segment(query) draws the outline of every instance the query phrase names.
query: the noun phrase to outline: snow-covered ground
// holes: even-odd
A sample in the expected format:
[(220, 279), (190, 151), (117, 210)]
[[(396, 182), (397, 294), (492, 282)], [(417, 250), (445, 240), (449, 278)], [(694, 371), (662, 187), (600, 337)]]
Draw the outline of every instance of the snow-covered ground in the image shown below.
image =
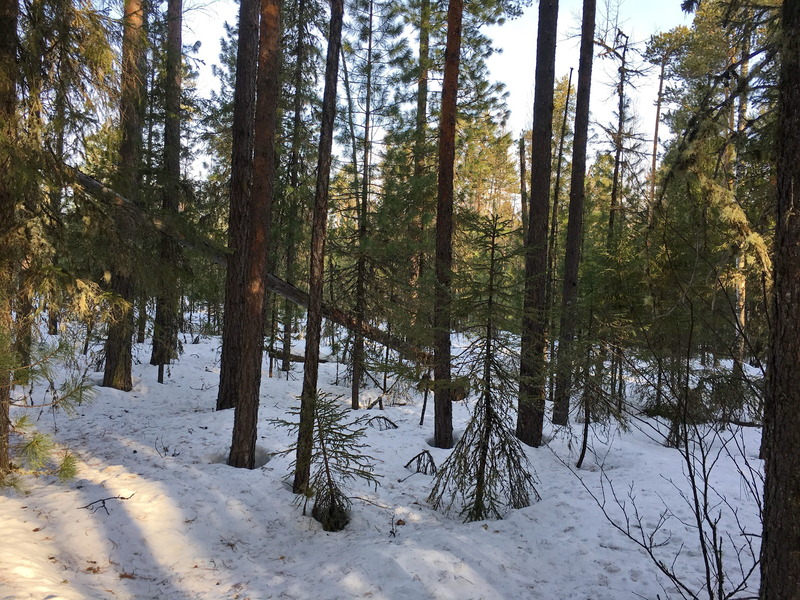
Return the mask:
[[(610, 484), (629, 515), (632, 535), (649, 537), (668, 508), (671, 515), (653, 538), (657, 557), (676, 570), (691, 590), (702, 591), (705, 575), (693, 514), (682, 495), (688, 490), (681, 454), (660, 444), (648, 421), (626, 432), (600, 426), (592, 434), (590, 452), (581, 471), (574, 470), (581, 428), (548, 432), (548, 446), (527, 450), (542, 499), (530, 507), (510, 512), (504, 520), (463, 524), (456, 515), (439, 514), (426, 504), (433, 478), (404, 469), (405, 462), (426, 448), (440, 466), (450, 451), (431, 448), (432, 405), (423, 428), (418, 425), (422, 400), (415, 394), (403, 405), (387, 406), (383, 413), (400, 427), (385, 431), (368, 427), (366, 441), (382, 483), (376, 490), (365, 485), (348, 490), (353, 497), (352, 520), (343, 532), (327, 533), (298, 507), (287, 483), (291, 457), (276, 457), (251, 472), (224, 465), (230, 440), (233, 411), (214, 412), (218, 378), (218, 338), (188, 345), (163, 386), (156, 382), (156, 369), (146, 364), (135, 365), (135, 390), (125, 393), (99, 387), (94, 402), (80, 406), (75, 417), (44, 412), (35, 425), (79, 456), (78, 477), (62, 485), (50, 477), (24, 479), (24, 491), (0, 490), (0, 599), (20, 598), (51, 599), (121, 598), (138, 599), (331, 599), (354, 598), (416, 599), (575, 599), (610, 600), (680, 597), (645, 552), (610, 523), (590, 494), (605, 502), (609, 515), (623, 525), (624, 515), (612, 498)], [(751, 540), (757, 554), (760, 526), (756, 501), (728, 454), (723, 452), (712, 473), (713, 487), (726, 502), (712, 507), (712, 515), (723, 509), (721, 532), (730, 580), (737, 580), (739, 566), (732, 546)], [(289, 380), (262, 378), (259, 444), (266, 457), (290, 445), (289, 432), (269, 423), (297, 403), (301, 383), (300, 366)], [(747, 429), (727, 446), (740, 465), (745, 457), (758, 470), (759, 430)], [(333, 386), (336, 364), (321, 364), (320, 388), (347, 396), (347, 388)], [(455, 406), (455, 430), (462, 430), (471, 404), (462, 402)], [(740, 597), (757, 596), (757, 571)], [(142, 364), (149, 356), (149, 348), (137, 348)], [(376, 392), (366, 390), (364, 400), (376, 398)], [(744, 570), (749, 569), (748, 556), (741, 556)], [(741, 528), (731, 521), (735, 509)]]

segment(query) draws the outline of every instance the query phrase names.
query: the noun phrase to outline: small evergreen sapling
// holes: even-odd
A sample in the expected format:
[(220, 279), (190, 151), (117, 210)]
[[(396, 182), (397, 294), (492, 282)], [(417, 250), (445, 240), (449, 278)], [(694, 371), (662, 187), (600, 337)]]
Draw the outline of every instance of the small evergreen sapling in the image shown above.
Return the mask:
[[(309, 501), (313, 498), (311, 515), (322, 524), (324, 531), (340, 531), (349, 523), (351, 502), (341, 489), (346, 483), (360, 479), (376, 487), (379, 483), (371, 457), (362, 453), (366, 445), (362, 442), (365, 432), (362, 418), (347, 422), (351, 412), (343, 408), (340, 401), (343, 397), (320, 393), (317, 398), (314, 417), (313, 447), (308, 492), (301, 500), (305, 515)], [(289, 427), (292, 433), (297, 433), (298, 423), (278, 420), (277, 425)], [(296, 443), (282, 453), (282, 454), (296, 454)], [(299, 409), (293, 409), (290, 414), (299, 416)]]
[[(88, 365), (76, 357), (76, 339), (64, 331), (57, 344), (40, 343), (34, 344), (31, 350), (31, 364), (25, 367), (27, 384), (12, 398), (12, 406), (22, 409), (40, 408), (40, 413), (47, 409), (53, 412), (54, 419), (56, 410), (62, 409), (68, 414), (74, 414), (76, 407), (92, 398), (94, 390), (88, 382)], [(54, 475), (64, 482), (74, 477), (77, 470), (77, 460), (69, 451), (57, 449), (52, 437), (35, 429), (29, 415), (23, 414), (11, 423), (9, 434), (11, 459), (17, 462), (12, 465), (13, 472), (4, 479), (0, 476), (1, 483), (14, 486), (18, 484), (15, 474)]]
[(514, 283), (508, 271), (516, 251), (510, 243), (510, 224), (496, 216), (475, 218), (474, 229), (476, 236), (472, 243), (475, 250), (464, 289), (471, 290), (460, 300), (472, 314), (473, 325), (469, 328), (470, 346), (464, 355), (470, 357), (468, 366), (477, 384), (478, 398), (471, 418), (461, 438), (437, 473), (433, 488), (428, 500), (434, 508), (448, 511), (458, 506), (466, 522), (502, 517), (506, 510), (526, 507), (539, 498), (526, 454), (511, 425), (511, 409), (516, 388), (517, 375), (512, 367), (514, 353), (513, 338), (509, 333), (514, 312)]
[(459, 513), (467, 523), (492, 518), (499, 519), (510, 509), (523, 508), (540, 499), (525, 452), (510, 425), (508, 400), (500, 398), (487, 389), (479, 397), (467, 427), (448, 458), (437, 473), (433, 489), (428, 498), (433, 508), (448, 511), (460, 506)]

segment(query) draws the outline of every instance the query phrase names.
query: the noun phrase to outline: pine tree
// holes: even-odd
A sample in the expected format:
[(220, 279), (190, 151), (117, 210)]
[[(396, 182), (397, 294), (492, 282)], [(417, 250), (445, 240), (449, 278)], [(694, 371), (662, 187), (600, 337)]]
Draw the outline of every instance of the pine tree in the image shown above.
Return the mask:
[(333, 0), (331, 7), (322, 112), (322, 126), (320, 135), (314, 208), (313, 212), (309, 288), (309, 301), (306, 330), (306, 342), (303, 383), (297, 447), (297, 454), (293, 487), (294, 493), (306, 493), (309, 487), (313, 442), (313, 428), (317, 391), (324, 277), (324, 253), (327, 224), (327, 211), (331, 169), (337, 87), (343, 18), (343, 0)]
[(563, 307), (560, 320), (553, 418), (554, 423), (563, 425), (568, 421), (572, 366), (571, 345), (576, 333), (580, 253), (583, 235), (583, 224), (586, 160), (589, 126), (589, 112), (596, 12), (596, 0), (584, 0), (583, 7), (575, 128), (569, 202), (569, 215), (567, 229), (562, 296), (561, 302)]
[(475, 253), (462, 277), (461, 286), (465, 291), (458, 301), (461, 313), (469, 312), (470, 365), (463, 365), (477, 383), (477, 398), (471, 418), (449, 457), (438, 471), (429, 499), (434, 508), (449, 510), (457, 506), (466, 522), (502, 517), (508, 508), (523, 508), (538, 499), (528, 461), (521, 443), (516, 439), (511, 419), (514, 395), (517, 378), (511, 358), (515, 354), (513, 330), (516, 324), (518, 289), (515, 279), (514, 259), (519, 250), (513, 243), (514, 237), (511, 221), (493, 213), (488, 216), (475, 216), (468, 220), (468, 229), (471, 233), (469, 246)]
[(453, 446), (452, 419), (451, 342), (451, 287), (452, 265), (453, 187), (455, 152), (455, 133), (463, 4), (462, 0), (449, 0), (448, 12), (447, 44), (445, 54), (445, 70), (442, 94), (439, 143), (439, 168), (437, 191), (436, 244), (435, 270), (436, 274), (435, 304), (433, 316), (434, 358), (434, 377), (436, 384), (434, 390), (434, 447), (449, 448)]
[(367, 289), (368, 280), (375, 281), (375, 276), (367, 273), (374, 268), (374, 259), (369, 250), (371, 216), (380, 193), (375, 181), (375, 163), (379, 157), (373, 149), (396, 103), (394, 88), (397, 82), (393, 72), (398, 65), (409, 58), (404, 40), (400, 38), (402, 28), (393, 5), (372, 0), (353, 4), (352, 38), (344, 44), (343, 69), (348, 97), (348, 136), (352, 147), (353, 194), (355, 213), (355, 231), (352, 237), (343, 241), (340, 247), (345, 259), (349, 247), (355, 249), (352, 270), (345, 268), (340, 277), (355, 281), (343, 290), (346, 295), (354, 296), (354, 314), (358, 325), (352, 337), (351, 358), (352, 369), (351, 384), (351, 406), (357, 410), (366, 360), (364, 338), (360, 326), (367, 319), (368, 295), (376, 295)]
[(529, 221), (525, 258), (525, 288), (522, 329), (519, 402), (516, 432), (520, 440), (536, 448), (542, 443), (546, 374), (545, 349), (545, 331), (547, 322), (546, 289), (547, 251), (547, 230), (549, 207), (553, 97), (558, 10), (558, 0), (541, 0), (539, 7), (539, 25), (537, 41), (537, 58), (535, 84), (533, 136)]
[[(172, 0), (168, 3), (167, 14), (167, 29), (165, 107), (164, 148), (164, 179), (162, 207), (166, 213), (176, 215), (179, 209), (181, 189), (180, 183), (181, 129), (182, 45), (182, 0)], [(178, 286), (176, 281), (163, 278), (160, 284), (160, 288), (156, 303), (152, 353), (150, 363), (158, 366), (158, 381), (163, 384), (164, 366), (177, 356), (179, 307)], [(180, 260), (180, 249), (176, 241), (163, 234), (158, 252), (163, 265), (174, 265)]]
[[(141, 0), (126, 0), (124, 5), (120, 110), (120, 121), (122, 132), (116, 181), (117, 189), (125, 196), (134, 200), (138, 197), (137, 190), (140, 178), (142, 143), (142, 123), (144, 103), (144, 83), (146, 79), (146, 6)], [(128, 391), (132, 390), (132, 353), (134, 282), (133, 256), (120, 257), (112, 268), (110, 287), (112, 292), (122, 300), (112, 312), (105, 347), (105, 363), (103, 386)], [(121, 239), (136, 237), (131, 224), (124, 215), (119, 215), (117, 226)]]
[[(4, 478), (11, 468), (10, 455), (10, 399), (12, 373), (9, 358), (12, 354), (12, 316), (11, 301), (13, 294), (11, 274), (14, 263), (17, 230), (15, 210), (16, 198), (12, 177), (3, 177), (0, 183), (0, 359), (0, 425), (0, 478)], [(12, 148), (16, 137), (17, 83), (17, 27), (19, 6), (15, 0), (5, 0), (0, 6), (1, 21), (0, 26), (0, 134), (5, 142), (2, 148)], [(13, 155), (6, 150), (0, 156), (0, 161), (6, 174), (13, 173)]]
[[(252, 183), (252, 167), (259, 28), (259, 2), (255, 0), (243, 0), (240, 4), (234, 106), (230, 188), (229, 241), (231, 252), (228, 257), (225, 290), (225, 317), (222, 336), (222, 347), (219, 390), (217, 400), (217, 410), (235, 408), (240, 400), (240, 390), (237, 382), (244, 380), (237, 371), (241, 362), (244, 330), (250, 326), (243, 317), (245, 311), (247, 266), (248, 262), (247, 247), (250, 225), (248, 210)], [(264, 227), (265, 223), (256, 223), (256, 227)], [(252, 386), (252, 380), (245, 382)]]
[[(276, 201), (273, 234), (273, 253), (283, 261), (283, 277), (287, 283), (294, 285), (303, 277), (305, 256), (303, 249), (308, 240), (308, 232), (305, 226), (314, 196), (312, 167), (315, 163), (318, 142), (319, 104), (316, 92), (318, 74), (321, 69), (320, 51), (316, 37), (310, 31), (318, 15), (324, 13), (322, 8), (315, 0), (296, 0), (291, 9), (285, 11), (284, 47), (289, 49), (283, 56), (284, 81), (282, 102), (285, 107), (283, 128), (289, 141), (285, 153), (285, 164), (281, 165), (279, 188), (284, 191), (276, 195)], [(282, 369), (288, 376), (293, 335), (298, 317), (297, 310), (288, 298), (283, 304), (282, 325)], [(273, 313), (277, 327), (277, 313)]]
[(778, 115), (779, 134), (777, 144), (777, 217), (773, 299), (774, 325), (771, 334), (765, 409), (766, 456), (764, 494), (764, 526), (761, 555), (761, 584), (760, 597), (766, 600), (800, 597), (800, 522), (796, 517), (800, 508), (800, 413), (797, 409), (798, 370), (800, 311), (800, 255), (800, 221), (794, 209), (800, 187), (800, 28), (800, 3), (788, 0), (782, 6), (780, 36), (781, 65), (779, 86)]
[(280, 88), (280, 0), (261, 0), (260, 15), (254, 130), (253, 172), (258, 174), (251, 184), (248, 216), (250, 221), (246, 239), (246, 269), (243, 284), (246, 290), (242, 314), (236, 316), (247, 324), (241, 336), (240, 361), (238, 368), (237, 393), (229, 465), (236, 467), (254, 469), (263, 348), (264, 312), (272, 200), (275, 186), (277, 122)]

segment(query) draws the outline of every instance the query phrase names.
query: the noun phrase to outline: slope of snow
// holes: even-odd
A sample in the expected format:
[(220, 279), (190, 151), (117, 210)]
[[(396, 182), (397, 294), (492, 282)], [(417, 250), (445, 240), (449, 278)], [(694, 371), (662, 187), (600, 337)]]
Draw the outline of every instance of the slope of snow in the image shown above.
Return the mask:
[[(465, 600), (510, 598), (615, 600), (680, 596), (643, 550), (610, 524), (589, 491), (606, 506), (608, 514), (622, 525), (625, 514), (612, 499), (612, 489), (627, 511), (634, 536), (654, 532), (668, 506), (673, 515), (654, 536), (658, 558), (675, 568), (692, 590), (701, 590), (705, 576), (692, 513), (682, 496), (687, 490), (681, 454), (651, 439), (649, 425), (627, 432), (601, 427), (593, 431), (590, 452), (581, 471), (574, 471), (581, 425), (551, 433), (549, 446), (527, 450), (542, 499), (530, 507), (509, 513), (504, 520), (463, 524), (456, 515), (436, 513), (425, 503), (433, 478), (404, 469), (404, 463), (426, 448), (440, 466), (450, 451), (430, 448), (432, 405), (423, 428), (418, 426), (421, 399), (413, 395), (405, 405), (387, 406), (383, 414), (400, 426), (394, 431), (368, 427), (366, 440), (382, 483), (376, 490), (367, 486), (347, 490), (353, 498), (352, 520), (344, 532), (327, 533), (297, 505), (288, 484), (291, 457), (272, 457), (290, 444), (288, 432), (269, 423), (297, 402), (302, 377), (298, 365), (290, 380), (262, 378), (259, 444), (265, 465), (249, 472), (224, 465), (231, 433), (233, 411), (215, 412), (219, 339), (211, 338), (189, 346), (163, 386), (156, 382), (156, 368), (143, 364), (135, 365), (135, 390), (125, 393), (98, 387), (94, 402), (79, 407), (76, 417), (42, 415), (35, 425), (79, 456), (79, 476), (63, 485), (47, 477), (25, 479), (23, 492), (5, 489), (0, 494), (0, 599), (256, 599), (272, 598), (321, 599), (360, 598)], [(722, 527), (736, 541), (759, 539), (758, 505), (729, 456), (723, 452), (713, 472), (714, 489), (724, 498)], [(757, 468), (758, 430), (744, 430), (729, 447), (740, 465), (744, 457)], [(347, 396), (346, 388), (333, 386), (335, 364), (321, 364), (320, 388)], [(470, 405), (455, 404), (456, 431), (463, 429)], [(758, 584), (756, 573), (740, 597), (755, 596)], [(731, 579), (737, 578), (737, 557), (726, 554)], [(730, 521), (735, 509), (744, 533)], [(377, 392), (366, 390), (363, 400), (374, 399)], [(150, 349), (138, 348), (142, 361)]]

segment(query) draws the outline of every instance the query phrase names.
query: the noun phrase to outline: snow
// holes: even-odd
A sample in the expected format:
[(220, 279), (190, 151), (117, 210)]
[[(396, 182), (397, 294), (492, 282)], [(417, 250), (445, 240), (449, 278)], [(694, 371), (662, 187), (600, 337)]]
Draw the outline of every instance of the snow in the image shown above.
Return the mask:
[[(437, 513), (426, 504), (433, 478), (404, 469), (405, 463), (425, 448), (441, 466), (449, 451), (428, 447), (432, 429), (432, 403), (423, 427), (418, 427), (421, 399), (417, 393), (382, 413), (400, 426), (394, 430), (367, 429), (367, 444), (382, 482), (377, 489), (357, 483), (347, 491), (353, 499), (352, 520), (343, 532), (327, 533), (298, 506), (288, 484), (291, 458), (273, 455), (290, 445), (289, 432), (270, 423), (296, 404), (301, 385), (299, 366), (289, 379), (262, 379), (259, 444), (263, 466), (249, 472), (224, 465), (230, 440), (233, 412), (214, 412), (219, 368), (219, 338), (209, 338), (185, 346), (186, 353), (169, 370), (165, 385), (157, 384), (154, 366), (135, 364), (135, 388), (128, 393), (97, 387), (95, 400), (78, 408), (76, 416), (42, 414), (35, 425), (79, 456), (78, 477), (63, 484), (50, 477), (25, 478), (22, 491), (7, 489), (0, 492), (0, 533), (3, 549), (0, 565), (0, 599), (172, 599), (359, 598), (463, 600), (516, 598), (608, 600), (679, 597), (676, 589), (641, 548), (612, 525), (591, 495), (604, 502), (609, 516), (623, 525), (625, 515), (612, 498), (612, 489), (631, 519), (633, 536), (654, 532), (667, 509), (673, 515), (655, 535), (657, 557), (675, 568), (688, 587), (701, 593), (705, 575), (693, 515), (682, 495), (687, 493), (686, 468), (678, 451), (664, 447), (648, 423), (625, 431), (602, 425), (594, 426), (589, 453), (582, 469), (575, 470), (581, 424), (548, 432), (548, 446), (527, 450), (542, 500), (501, 520), (463, 524), (456, 515)], [(728, 575), (736, 580), (738, 565), (730, 544), (747, 539), (757, 544), (761, 528), (757, 503), (731, 457), (724, 451), (713, 469), (713, 487), (725, 501), (711, 512), (722, 510)], [(742, 430), (728, 447), (739, 465), (750, 463), (759, 496), (758, 429)], [(336, 364), (321, 364), (320, 388), (347, 397), (348, 389), (333, 385)], [(454, 405), (455, 430), (462, 430), (469, 413), (469, 402)], [(757, 595), (757, 569), (740, 597)], [(138, 358), (143, 362), (150, 349), (137, 347)], [(366, 390), (362, 401), (376, 398), (376, 390)], [(732, 520), (734, 509), (742, 530)]]

